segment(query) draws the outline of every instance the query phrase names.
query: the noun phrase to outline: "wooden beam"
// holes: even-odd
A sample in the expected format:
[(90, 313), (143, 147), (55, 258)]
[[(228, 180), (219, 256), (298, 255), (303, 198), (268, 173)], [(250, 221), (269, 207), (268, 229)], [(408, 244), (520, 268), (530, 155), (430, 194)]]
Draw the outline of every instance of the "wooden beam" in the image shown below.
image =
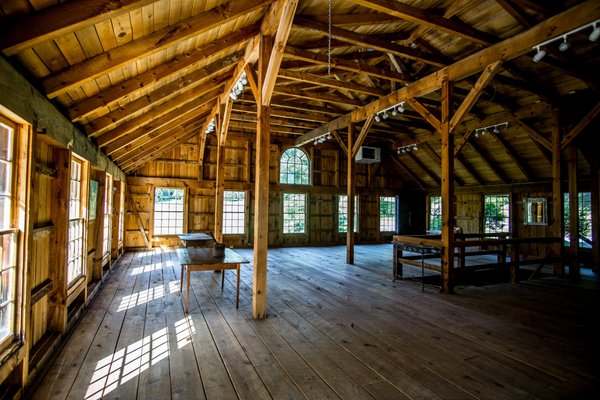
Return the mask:
[[(251, 39), (256, 36), (258, 29), (257, 24), (240, 30), (204, 45), (166, 62), (136, 76), (119, 83), (71, 105), (67, 107), (67, 113), (70, 119), (74, 122), (78, 121), (95, 113), (104, 107), (110, 106), (127, 97), (131, 97), (176, 74), (181, 73), (182, 70), (211, 57), (215, 56), (221, 52), (239, 44), (243, 41)], [(237, 52), (220, 59), (201, 69), (210, 77), (214, 72), (238, 62), (242, 52)]]
[(345, 143), (344, 142), (337, 131), (335, 131), (331, 132), (332, 135), (338, 143), (345, 156), (348, 157), (348, 150)]
[(0, 38), (0, 47), (8, 58), (24, 50), (79, 30), (97, 23), (131, 11), (137, 8), (141, 8), (154, 2), (156, 0), (123, 0), (108, 3), (104, 1), (92, 0), (78, 0), (80, 1), (58, 3), (18, 19), (12, 24), (6, 27)]
[(229, 98), (226, 104), (220, 104), (219, 119), (218, 127), (219, 131), (217, 143), (217, 160), (215, 184), (215, 201), (214, 210), (215, 214), (214, 237), (218, 243), (223, 243), (223, 222), (225, 178), (225, 145), (233, 103), (233, 99)]
[(317, 92), (300, 89), (292, 88), (286, 88), (279, 86), (274, 88), (275, 93), (283, 94), (288, 96), (311, 100), (335, 104), (348, 105), (359, 107), (363, 104), (361, 101), (355, 100), (345, 97), (338, 96), (323, 92)]
[[(252, 309), (253, 318), (262, 319), (266, 317), (267, 311), (267, 263), (268, 241), (269, 211), (269, 197), (270, 131), (270, 106), (258, 98), (256, 102), (258, 106), (258, 121), (257, 125), (255, 181), (254, 238), (254, 245)], [(273, 42), (272, 37), (261, 35), (259, 47), (258, 72), (258, 91), (262, 96), (264, 84), (269, 63), (269, 58), (272, 54)]]
[(446, 76), (442, 82), (442, 90), (441, 94), (442, 98), (441, 131), (441, 141), (442, 153), (441, 160), (442, 178), (441, 187), (442, 209), (442, 227), (441, 238), (443, 247), (442, 260), (442, 292), (448, 294), (454, 292), (454, 210), (455, 206), (454, 193), (454, 152), (453, 147), (454, 141), (450, 131), (452, 99), (452, 87)]
[[(195, 100), (207, 93), (217, 89), (224, 90), (222, 87), (232, 76), (229, 71), (214, 78), (207, 82), (202, 81), (200, 85), (192, 88), (173, 97), (173, 86), (169, 85), (158, 89), (119, 108), (110, 113), (96, 119), (84, 126), (84, 130), (87, 135), (91, 137), (97, 137), (116, 128), (122, 123), (126, 126), (121, 129), (122, 133), (127, 133), (138, 127), (147, 123), (156, 118), (180, 107), (184, 104)], [(127, 120), (131, 115), (141, 111), (148, 111), (136, 118), (134, 122), (128, 122)], [(150, 109), (157, 103), (161, 104), (154, 109)], [(170, 100), (165, 101), (165, 98)]]
[(262, 97), (263, 105), (269, 106), (283, 55), (291, 28), (295, 13), (298, 4), (298, 0), (279, 0), (272, 6), (281, 8), (281, 16), (279, 20), (269, 61), (265, 75), (266, 79), (263, 83), (262, 91)]
[[(245, 70), (250, 89), (255, 99), (260, 97), (260, 95), (258, 91), (258, 79), (255, 71), (251, 65), (247, 64), (245, 68)], [(256, 110), (253, 111), (256, 112)]]
[(485, 46), (493, 43), (496, 41), (494, 37), (486, 33), (473, 28), (459, 21), (442, 17), (430, 11), (425, 10), (403, 3), (394, 2), (387, 0), (350, 0), (354, 3), (384, 13), (392, 15), (400, 19), (412, 22), (430, 28), (463, 38), (476, 44)]
[(466, 171), (467, 171), (470, 176), (475, 180), (477, 185), (483, 185), (483, 180), (481, 176), (478, 171), (474, 168), (473, 167), (470, 162), (465, 159), (464, 157), (459, 154), (460, 155), (455, 155), (455, 162)]
[(501, 183), (506, 184), (509, 180), (503, 172), (499, 170), (489, 158), (475, 141), (468, 143), (471, 148), (479, 157), (492, 172), (501, 182)]
[[(352, 28), (354, 27), (368, 25), (377, 25), (398, 22), (396, 18), (388, 14), (380, 13), (374, 13), (370, 12), (368, 13), (333, 14), (331, 17), (332, 24), (336, 26), (347, 26)], [(316, 16), (302, 16), (306, 18), (314, 18), (320, 22), (324, 23), (328, 22), (328, 15), (318, 15)]]
[[(359, 74), (364, 74), (378, 78), (402, 83), (406, 83), (412, 81), (412, 79), (409, 75), (375, 67), (339, 57), (331, 56), (331, 67)], [(291, 58), (321, 65), (329, 65), (329, 60), (327, 55), (317, 53), (289, 46), (287, 46), (285, 50), (285, 55)]]
[(411, 169), (407, 168), (402, 162), (399, 158), (398, 155), (391, 155), (390, 158), (400, 169), (401, 170), (405, 173), (423, 190), (425, 190), (425, 186), (424, 184)]
[(453, 82), (458, 82), (470, 76), (496, 61), (501, 59), (505, 61), (521, 56), (531, 51), (532, 47), (538, 44), (541, 37), (557, 37), (584, 24), (600, 19), (600, 3), (592, 0), (588, 0), (575, 6), (560, 14), (551, 17), (526, 31), (518, 34), (501, 42), (483, 49), (452, 64), (403, 87), (396, 91), (338, 118), (298, 139), (298, 143), (319, 136), (318, 131), (326, 132), (345, 128), (348, 123), (359, 121), (370, 115), (393, 106), (411, 97), (420, 98), (441, 88), (442, 76), (447, 75), (449, 80)]
[(600, 102), (597, 102), (594, 106), (562, 139), (561, 148), (563, 150), (587, 127), (596, 117), (600, 112)]
[(359, 149), (364, 142), (373, 123), (374, 119), (374, 115), (367, 117), (367, 118), (357, 138), (352, 147), (351, 158), (355, 158), (357, 154)]
[(347, 148), (349, 151), (347, 159), (347, 196), (348, 202), (347, 206), (348, 216), (347, 221), (346, 248), (346, 264), (354, 264), (354, 244), (355, 240), (354, 227), (354, 201), (353, 201), (356, 189), (355, 170), (354, 147), (355, 147), (354, 136), (355, 125), (352, 123), (347, 126), (348, 131), (347, 134), (348, 139)]
[[(555, 108), (552, 111), (552, 201), (552, 212), (550, 221), (552, 236), (564, 238), (563, 225), (563, 209), (564, 205), (562, 189), (562, 176), (561, 165), (562, 161), (561, 142), (561, 131), (559, 114), (559, 110)], [(554, 276), (564, 276), (564, 266), (562, 262), (563, 245), (562, 240), (560, 243), (553, 246), (554, 256), (559, 258), (554, 264)]]
[[(441, 167), (442, 161), (441, 157), (435, 151), (428, 143), (424, 143), (420, 145), (420, 149), (422, 149), (430, 158), (439, 169), (441, 172)], [(464, 181), (454, 173), (454, 178), (456, 182), (459, 186), (463, 186), (464, 185)]]
[[(222, 93), (222, 89), (217, 88), (196, 99), (173, 109), (160, 117), (156, 117), (154, 112), (163, 109), (162, 105), (154, 109), (153, 112), (143, 114), (131, 120), (104, 134), (97, 138), (97, 143), (99, 147), (104, 148), (106, 154), (110, 155), (122, 148), (140, 139), (153, 134), (159, 135), (161, 130), (167, 130), (176, 125), (181, 125), (186, 123), (202, 114), (206, 113), (212, 106), (211, 102)], [(170, 106), (165, 106), (164, 108), (171, 108)]]
[(360, 46), (369, 48), (396, 55), (436, 66), (446, 66), (450, 61), (448, 58), (439, 56), (406, 46), (399, 45), (394, 43), (367, 35), (360, 34), (352, 31), (337, 27), (333, 27), (329, 28), (328, 24), (319, 22), (313, 19), (297, 17), (294, 20), (294, 25), (298, 27), (307, 29), (328, 36)]
[(441, 132), (441, 125), (439, 120), (421, 103), (416, 99), (412, 97), (408, 97), (407, 101), (411, 106), (414, 110), (418, 112), (438, 133)]
[(428, 168), (415, 154), (411, 153), (406, 153), (405, 156), (411, 159), (424, 173), (426, 175), (433, 181), (436, 186), (440, 186), (441, 182), (440, 177)]
[(508, 142), (502, 138), (500, 133), (497, 134), (493, 133), (489, 135), (499, 144), (502, 149), (509, 157), (512, 161), (518, 168), (527, 180), (532, 180), (534, 176), (533, 172), (526, 163), (521, 157), (512, 147)]
[(518, 4), (511, 0), (496, 0), (497, 3), (508, 13), (521, 25), (527, 28), (531, 27), (536, 23), (535, 19), (525, 12)]
[(382, 96), (387, 93), (382, 89), (358, 84), (353, 82), (347, 81), (324, 78), (313, 74), (298, 72), (287, 70), (279, 70), (279, 76), (285, 78), (296, 81), (305, 82), (341, 90), (347, 90), (372, 96)]
[(450, 129), (452, 133), (457, 126), (461, 123), (479, 98), (485, 88), (497, 72), (502, 64), (502, 60), (498, 60), (485, 67), (479, 78), (452, 117), (450, 124)]
[(71, 66), (67, 69), (52, 74), (45, 78), (42, 83), (45, 94), (50, 98), (54, 98), (64, 93), (68, 90), (86, 83), (135, 61), (149, 56), (172, 46), (178, 42), (205, 33), (214, 28), (235, 20), (240, 17), (269, 5), (274, 0), (248, 0), (243, 2), (230, 1), (230, 2), (167, 27), (152, 34), (130, 42)]

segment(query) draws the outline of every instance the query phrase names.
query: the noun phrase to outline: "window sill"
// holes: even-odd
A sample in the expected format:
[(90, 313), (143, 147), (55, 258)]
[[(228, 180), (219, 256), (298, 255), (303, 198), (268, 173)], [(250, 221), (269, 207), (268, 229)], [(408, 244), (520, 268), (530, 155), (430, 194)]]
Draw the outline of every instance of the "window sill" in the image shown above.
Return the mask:
[(4, 350), (0, 354), (0, 382), (3, 382), (10, 374), (19, 363), (24, 359), (26, 347), (22, 341), (16, 341), (11, 344)]

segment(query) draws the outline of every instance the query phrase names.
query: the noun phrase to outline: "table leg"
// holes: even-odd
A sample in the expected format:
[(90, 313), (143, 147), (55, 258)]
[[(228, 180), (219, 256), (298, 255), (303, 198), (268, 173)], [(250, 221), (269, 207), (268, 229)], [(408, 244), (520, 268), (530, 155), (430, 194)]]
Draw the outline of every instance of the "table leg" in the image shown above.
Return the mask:
[(185, 312), (188, 313), (189, 313), (189, 298), (190, 284), (190, 280), (191, 272), (189, 266), (187, 269), (186, 292), (186, 297)]
[(239, 297), (240, 279), (240, 264), (238, 264), (237, 267), (237, 274), (236, 293), (236, 308), (239, 308)]
[(180, 284), (180, 295), (182, 291), (183, 282), (184, 270), (184, 266), (182, 263), (181, 267)]
[(222, 274), (222, 293), (224, 289), (224, 284), (225, 270), (219, 272), (223, 273)]

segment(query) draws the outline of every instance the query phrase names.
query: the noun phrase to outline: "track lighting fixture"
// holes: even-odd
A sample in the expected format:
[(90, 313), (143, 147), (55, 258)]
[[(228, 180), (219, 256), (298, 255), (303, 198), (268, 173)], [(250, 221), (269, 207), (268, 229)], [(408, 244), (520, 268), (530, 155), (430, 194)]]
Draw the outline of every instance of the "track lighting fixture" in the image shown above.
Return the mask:
[(242, 73), (242, 74), (234, 86), (233, 86), (229, 95), (234, 101), (238, 99), (239, 95), (243, 93), (244, 87), (248, 82), (247, 77), (245, 72)]
[(405, 145), (407, 146), (401, 146), (397, 148), (397, 153), (399, 154), (408, 153), (412, 151), (417, 151), (418, 149), (416, 142), (415, 144)]
[(328, 140), (332, 139), (332, 136), (330, 132), (327, 132), (327, 133), (313, 139), (313, 142), (314, 146), (321, 144)]
[(533, 61), (537, 63), (538, 62), (546, 55), (546, 51), (538, 46), (537, 48), (536, 46), (537, 51), (536, 53), (533, 57)]
[(497, 134), (501, 133), (500, 132), (500, 127), (504, 127), (506, 131), (507, 129), (508, 131), (508, 122), (504, 122), (502, 123), (496, 124), (484, 127), (478, 128), (476, 129), (474, 134), (475, 138), (477, 138), (481, 136), (485, 136), (485, 135), (490, 133), (490, 129), (492, 133)]
[(559, 50), (563, 52), (568, 50), (571, 46), (571, 43), (567, 41), (567, 37), (566, 34), (563, 38), (563, 42), (559, 45)]
[(541, 61), (546, 54), (546, 51), (542, 48), (558, 40), (562, 39), (562, 43), (558, 46), (559, 50), (563, 52), (569, 50), (571, 43), (567, 40), (569, 35), (585, 30), (591, 27), (592, 31), (589, 35), (588, 39), (592, 42), (596, 42), (600, 37), (600, 20), (595, 20), (597, 21), (592, 22), (570, 31), (560, 36), (550, 39), (532, 47), (536, 52), (533, 57), (533, 61), (537, 63), (537, 62)]
[(404, 108), (403, 106), (404, 102), (402, 102), (398, 104), (378, 112), (375, 116), (375, 121), (377, 122), (381, 122), (382, 118), (384, 120), (388, 118), (389, 116), (388, 111), (390, 111), (391, 115), (395, 117), (399, 113), (403, 113), (405, 109)]

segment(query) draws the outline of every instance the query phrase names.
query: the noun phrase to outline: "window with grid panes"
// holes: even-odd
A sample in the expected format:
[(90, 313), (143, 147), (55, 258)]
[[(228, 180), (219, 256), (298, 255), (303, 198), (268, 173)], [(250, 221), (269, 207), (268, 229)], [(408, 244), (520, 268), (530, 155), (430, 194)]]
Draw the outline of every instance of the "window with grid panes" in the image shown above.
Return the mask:
[(184, 190), (171, 188), (156, 188), (154, 199), (154, 235), (173, 235), (183, 233), (184, 203)]
[(499, 195), (485, 195), (484, 200), (484, 233), (506, 233), (510, 232), (510, 202), (508, 194), (503, 194)]
[(82, 210), (82, 173), (83, 163), (74, 157), (72, 157), (71, 162), (70, 182), (69, 205), (69, 233), (68, 244), (67, 267), (67, 279), (68, 285), (84, 274), (84, 218)]
[[(338, 232), (342, 233), (347, 232), (348, 218), (348, 199), (347, 195), (338, 195)], [(358, 196), (354, 196), (354, 232), (358, 232), (358, 216), (359, 215), (358, 208)]]
[(112, 212), (113, 214), (112, 205), (112, 177), (107, 174), (105, 180), (105, 192), (103, 208), (103, 259), (102, 263), (105, 264), (110, 259), (112, 236)]
[(283, 233), (305, 233), (306, 206), (306, 194), (299, 194), (283, 193)]
[(441, 231), (442, 223), (442, 207), (441, 196), (430, 196), (429, 209), (429, 231), (437, 232)]
[(245, 225), (245, 192), (241, 191), (225, 191), (224, 194), (223, 217), (223, 234), (243, 234)]
[(396, 207), (396, 198), (392, 196), (380, 196), (380, 232), (396, 232), (396, 216), (397, 212)]
[(17, 239), (17, 229), (13, 226), (12, 213), (14, 199), (13, 195), (14, 185), (14, 172), (15, 167), (14, 160), (15, 133), (16, 127), (12, 122), (0, 117), (0, 259), (1, 263), (0, 270), (1, 274), (0, 293), (0, 352), (7, 345), (12, 342), (15, 333), (16, 323), (15, 307), (17, 274), (17, 259), (16, 255)]
[(280, 183), (285, 184), (289, 184), (308, 185), (310, 182), (310, 163), (308, 157), (304, 151), (298, 148), (290, 148), (283, 153), (280, 159)]
[[(591, 248), (592, 230), (592, 217), (591, 196), (591, 192), (581, 192), (577, 194), (578, 204), (578, 215), (579, 247), (587, 248)], [(569, 197), (569, 193), (564, 193), (563, 202), (564, 240), (565, 245), (570, 245), (571, 241), (570, 212)]]

